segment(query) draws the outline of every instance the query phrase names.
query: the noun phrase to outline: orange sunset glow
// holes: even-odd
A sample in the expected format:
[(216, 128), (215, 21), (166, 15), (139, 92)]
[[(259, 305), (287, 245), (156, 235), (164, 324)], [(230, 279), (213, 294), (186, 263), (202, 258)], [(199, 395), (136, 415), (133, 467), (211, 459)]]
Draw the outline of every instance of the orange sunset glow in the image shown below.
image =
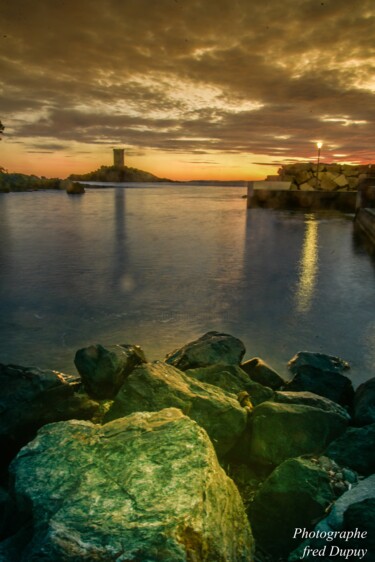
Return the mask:
[(0, 166), (8, 170), (39, 175), (65, 177), (72, 173), (84, 173), (112, 163), (112, 147), (124, 147), (126, 152), (126, 165), (149, 171), (157, 176), (180, 180), (204, 179), (237, 180), (261, 179), (276, 172), (281, 164), (316, 159), (316, 139), (323, 140), (321, 162), (369, 163), (374, 161), (375, 134), (374, 121), (374, 34), (375, 10), (371, 0), (360, 0), (354, 4), (349, 0), (288, 0), (254, 4), (244, 0), (160, 0), (154, 3), (147, 0), (90, 0), (55, 2), (13, 0), (3, 4), (0, 10), (2, 26), (0, 60), (3, 82), (0, 120), (6, 126), (0, 148)]

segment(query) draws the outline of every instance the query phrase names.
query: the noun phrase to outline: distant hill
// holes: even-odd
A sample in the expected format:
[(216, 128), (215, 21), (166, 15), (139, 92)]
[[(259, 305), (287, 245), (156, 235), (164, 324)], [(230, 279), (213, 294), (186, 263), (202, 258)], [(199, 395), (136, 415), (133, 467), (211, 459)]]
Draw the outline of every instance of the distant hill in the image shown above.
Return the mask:
[(40, 177), (33, 175), (27, 175), (19, 173), (8, 173), (1, 169), (0, 170), (0, 192), (30, 191), (53, 189), (60, 189), (61, 180), (57, 178), (50, 178)]
[(169, 182), (173, 180), (165, 178), (160, 178), (148, 172), (134, 168), (124, 166), (120, 168), (113, 166), (101, 166), (100, 168), (92, 172), (85, 174), (73, 174), (69, 176), (69, 179), (75, 181), (87, 181), (110, 182)]

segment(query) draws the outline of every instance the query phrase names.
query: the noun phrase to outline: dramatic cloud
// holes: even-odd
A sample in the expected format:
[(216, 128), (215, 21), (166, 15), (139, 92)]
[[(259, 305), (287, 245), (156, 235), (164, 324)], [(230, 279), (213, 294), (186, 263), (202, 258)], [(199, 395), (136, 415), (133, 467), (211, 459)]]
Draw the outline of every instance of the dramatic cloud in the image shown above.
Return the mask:
[[(191, 177), (222, 163), (228, 170), (228, 178), (236, 170), (236, 177), (253, 177), (256, 167), (315, 157), (315, 140), (324, 140), (324, 157), (330, 160), (365, 162), (374, 161), (375, 70), (374, 55), (375, 11), (372, 0), (294, 0), (255, 2), (232, 0), (77, 0), (13, 0), (0, 7), (1, 29), (0, 69), (4, 84), (1, 94), (1, 119), (6, 127), (6, 136), (2, 145), (6, 166), (23, 157), (21, 151), (53, 152), (58, 160), (39, 159), (39, 165), (65, 166), (61, 156), (69, 157), (66, 174), (72, 169), (72, 163), (84, 170), (92, 169), (94, 161), (99, 165), (112, 146), (126, 146), (130, 165), (158, 168), (165, 166), (164, 175), (188, 177), (190, 164)], [(180, 174), (181, 162), (186, 164)]]

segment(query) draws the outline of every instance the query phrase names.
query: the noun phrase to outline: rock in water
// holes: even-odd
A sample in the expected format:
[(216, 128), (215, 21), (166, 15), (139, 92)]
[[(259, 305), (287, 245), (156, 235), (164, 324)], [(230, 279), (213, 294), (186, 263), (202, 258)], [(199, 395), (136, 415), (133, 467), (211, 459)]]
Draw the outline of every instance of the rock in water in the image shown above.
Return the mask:
[(231, 449), (245, 428), (247, 415), (246, 410), (241, 407), (235, 396), (218, 387), (195, 380), (172, 366), (157, 361), (139, 366), (129, 375), (117, 395), (113, 404), (104, 418), (105, 422), (139, 411), (158, 411), (164, 408), (173, 407), (179, 408), (187, 415), (201, 425), (208, 433), (219, 455), (223, 455)]
[(251, 532), (237, 488), (220, 466), (211, 443), (205, 431), (179, 410), (172, 408), (153, 413), (137, 413), (102, 426), (80, 421), (63, 422), (46, 426), (39, 431), (36, 439), (22, 450), (12, 464), (11, 469), (15, 479), (15, 492), (20, 508), (31, 513), (34, 523), (34, 535), (23, 555), (24, 560), (62, 561), (131, 562), (248, 562), (252, 560), (252, 541)]
[(86, 395), (77, 393), (77, 383), (69, 383), (63, 375), (55, 371), (12, 365), (0, 364), (0, 448), (2, 452), (2, 462), (9, 462), (18, 450), (35, 436), (37, 430), (46, 423), (70, 419), (90, 419), (98, 409), (98, 404), (88, 399)]
[(245, 353), (245, 349), (244, 345), (239, 339), (227, 334), (212, 331), (205, 334), (195, 341), (191, 342), (167, 355), (165, 361), (170, 364), (184, 371), (190, 369), (218, 364), (235, 365), (239, 365)]
[(348, 362), (338, 357), (316, 352), (300, 351), (288, 362), (288, 366), (291, 372), (295, 374), (299, 372), (300, 367), (306, 366), (310, 366), (325, 372), (335, 372), (341, 374), (351, 367)]
[(107, 349), (99, 344), (78, 350), (76, 353), (74, 362), (83, 382), (85, 389), (90, 396), (99, 399), (113, 399), (123, 383), (125, 379), (138, 364), (145, 363), (146, 359), (143, 350), (138, 346), (124, 344), (111, 346)]

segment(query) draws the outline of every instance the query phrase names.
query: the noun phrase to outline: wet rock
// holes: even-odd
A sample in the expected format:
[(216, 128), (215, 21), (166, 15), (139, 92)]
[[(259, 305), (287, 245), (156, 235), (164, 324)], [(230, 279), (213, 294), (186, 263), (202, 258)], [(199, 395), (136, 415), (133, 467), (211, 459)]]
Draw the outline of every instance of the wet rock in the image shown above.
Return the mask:
[(282, 404), (265, 402), (253, 409), (250, 421), (250, 448), (247, 453), (249, 464), (254, 460), (267, 464), (278, 465), (288, 458), (308, 454), (317, 454), (323, 452), (330, 442), (344, 432), (347, 426), (347, 419), (336, 413), (329, 412), (309, 406), (294, 404)]
[(281, 376), (261, 359), (256, 357), (247, 361), (240, 366), (250, 377), (254, 381), (258, 383), (271, 388), (274, 390), (278, 390), (284, 386), (286, 382)]
[(99, 399), (110, 399), (114, 398), (126, 378), (138, 364), (147, 362), (143, 350), (138, 346), (124, 344), (122, 345), (115, 345), (105, 348), (99, 344), (77, 350), (74, 361), (77, 369), (82, 379), (85, 389), (90, 396)]
[(348, 420), (352, 419), (346, 409), (335, 402), (324, 397), (310, 392), (298, 391), (300, 392), (284, 391), (276, 391), (274, 397), (274, 401), (279, 403), (292, 404), (302, 404), (321, 409), (328, 412), (337, 413)]
[(279, 559), (285, 557), (298, 543), (298, 538), (292, 539), (296, 528), (313, 529), (316, 519), (323, 517), (327, 508), (336, 499), (336, 495), (331, 485), (331, 476), (328, 472), (334, 472), (335, 466), (331, 462), (333, 470), (329, 471), (310, 459), (302, 458), (294, 458), (286, 461), (276, 468), (263, 484), (249, 508), (249, 517), (256, 542), (266, 553)]
[(33, 438), (40, 427), (47, 423), (75, 418), (76, 419), (90, 419), (98, 409), (98, 404), (90, 399), (84, 394), (77, 392), (79, 385), (75, 382), (68, 382), (64, 376), (56, 371), (25, 367), (21, 366), (0, 364), (0, 448), (2, 452), (2, 463), (7, 464), (20, 448)]
[(197, 560), (204, 562), (247, 562), (252, 560), (252, 536), (241, 499), (234, 484), (219, 465), (213, 447), (204, 430), (175, 408), (152, 413), (137, 413), (99, 427), (89, 422), (73, 421), (48, 425), (41, 429), (36, 439), (21, 451), (11, 466), (15, 481), (15, 492), (20, 508), (31, 514), (34, 522), (34, 535), (23, 554), (23, 560), (32, 560), (76, 562), (80, 560), (109, 562), (124, 561), (183, 562)]
[(374, 377), (359, 386), (355, 392), (354, 401), (354, 421), (356, 425), (365, 425), (375, 423), (375, 377)]
[(288, 367), (293, 374), (298, 374), (300, 367), (306, 366), (310, 366), (325, 372), (334, 372), (342, 374), (345, 371), (350, 368), (349, 363), (338, 357), (316, 352), (300, 351), (288, 363)]
[(230, 393), (237, 395), (243, 391), (247, 392), (252, 405), (256, 406), (262, 402), (273, 399), (274, 393), (271, 389), (253, 381), (243, 369), (236, 365), (215, 365), (208, 367), (202, 367), (185, 371), (186, 375), (202, 382), (208, 383), (217, 386)]
[[(362, 532), (365, 531), (367, 535), (365, 539), (361, 538), (351, 539), (350, 547), (358, 550), (366, 548), (367, 552), (363, 560), (367, 562), (374, 561), (375, 557), (375, 498), (368, 498), (356, 503), (351, 504), (345, 512), (344, 515), (344, 523), (343, 527), (345, 530), (352, 531), (357, 528)], [(342, 548), (345, 544), (341, 544)]]
[(286, 391), (306, 391), (314, 393), (327, 398), (343, 406), (352, 407), (354, 396), (354, 390), (351, 382), (349, 378), (336, 372), (332, 372), (324, 371), (309, 365), (305, 365), (298, 368), (298, 372), (291, 381), (286, 386)]
[(118, 393), (112, 406), (104, 418), (105, 422), (139, 411), (156, 411), (169, 407), (175, 407), (180, 409), (187, 415), (193, 419), (207, 431), (217, 451), (221, 455), (229, 451), (245, 428), (247, 416), (246, 410), (240, 406), (235, 396), (218, 387), (195, 380), (172, 366), (161, 362), (155, 362), (138, 366), (128, 377)]
[(239, 339), (227, 334), (211, 331), (194, 341), (187, 344), (181, 348), (174, 351), (166, 356), (165, 362), (184, 371), (190, 369), (218, 364), (231, 365), (239, 365), (245, 353), (245, 348), (243, 344)]
[(354, 427), (350, 427), (341, 435), (328, 446), (325, 454), (342, 466), (350, 468), (365, 476), (375, 473), (375, 422), (373, 424), (358, 428)]

